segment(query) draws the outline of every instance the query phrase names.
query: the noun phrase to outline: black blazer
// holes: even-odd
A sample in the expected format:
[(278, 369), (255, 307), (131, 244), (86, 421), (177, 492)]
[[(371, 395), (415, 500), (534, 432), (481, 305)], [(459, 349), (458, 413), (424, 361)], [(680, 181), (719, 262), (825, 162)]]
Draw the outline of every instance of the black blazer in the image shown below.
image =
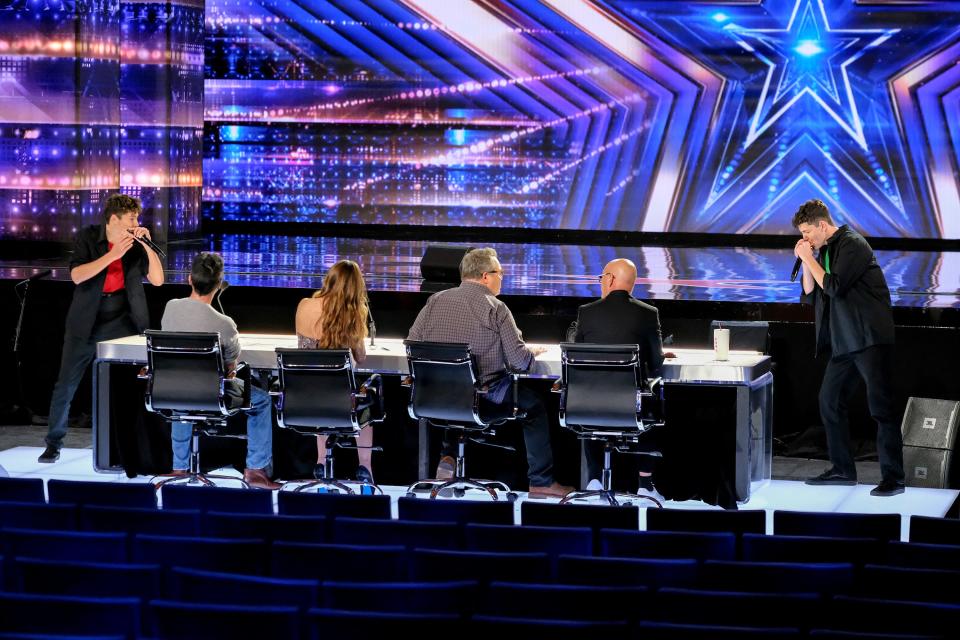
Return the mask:
[(825, 268), (828, 251), (830, 270), (823, 276), (823, 288), (816, 284), (811, 294), (803, 294), (801, 285), (801, 302), (815, 304), (816, 354), (831, 352), (833, 356), (856, 352), (874, 345), (893, 345), (896, 339), (889, 288), (869, 244), (860, 234), (843, 224), (819, 252), (818, 262)]
[[(71, 336), (82, 339), (89, 339), (96, 321), (102, 291), (108, 269), (103, 269), (100, 273), (76, 286), (66, 320), (66, 330)], [(148, 269), (148, 260), (145, 250), (139, 243), (135, 244), (121, 259), (124, 275), (124, 284), (130, 309), (130, 318), (139, 333), (149, 327), (149, 318), (143, 283), (143, 279)], [(104, 225), (92, 225), (82, 228), (78, 234), (69, 263), (70, 269), (95, 260), (106, 254), (110, 250)]]
[(641, 362), (645, 364), (645, 370), (650, 377), (656, 377), (662, 374), (662, 367), (664, 359), (658, 310), (654, 307), (634, 298), (627, 291), (618, 290), (609, 292), (606, 297), (582, 306), (578, 310), (577, 330), (574, 338), (575, 342), (610, 344), (638, 344), (641, 352)]

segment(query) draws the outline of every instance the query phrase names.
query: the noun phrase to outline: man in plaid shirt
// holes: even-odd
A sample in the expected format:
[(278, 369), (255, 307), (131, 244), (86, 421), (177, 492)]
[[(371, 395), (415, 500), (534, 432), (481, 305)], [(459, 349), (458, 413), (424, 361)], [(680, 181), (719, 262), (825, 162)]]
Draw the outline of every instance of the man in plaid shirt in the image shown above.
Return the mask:
[[(511, 312), (504, 303), (495, 297), (500, 293), (504, 274), (495, 250), (491, 248), (470, 250), (463, 258), (460, 265), (461, 283), (459, 287), (439, 292), (430, 297), (411, 328), (408, 336), (410, 340), (467, 343), (476, 360), (480, 384), (489, 385), (486, 400), (502, 404), (510, 387), (507, 370), (528, 371), (543, 349), (530, 349), (525, 344)], [(521, 420), (527, 454), (530, 497), (561, 497), (573, 489), (555, 482), (553, 476), (553, 458), (549, 430), (549, 422), (543, 405), (537, 395), (528, 389), (520, 387), (518, 397), (518, 407), (527, 416)], [(449, 443), (445, 441), (443, 455), (437, 469), (437, 479), (452, 478), (454, 463)]]

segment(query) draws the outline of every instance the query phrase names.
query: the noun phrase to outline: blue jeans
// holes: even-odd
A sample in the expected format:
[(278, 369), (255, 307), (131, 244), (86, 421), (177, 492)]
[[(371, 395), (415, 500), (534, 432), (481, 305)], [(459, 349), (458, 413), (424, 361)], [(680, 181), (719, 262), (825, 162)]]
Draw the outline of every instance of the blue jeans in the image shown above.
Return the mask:
[[(263, 469), (270, 465), (272, 458), (272, 430), (273, 426), (271, 400), (267, 392), (252, 384), (251, 389), (251, 410), (247, 412), (247, 444), (246, 467), (252, 469)], [(171, 434), (174, 470), (187, 470), (189, 466), (190, 441), (193, 429), (189, 423), (173, 422), (171, 429)]]

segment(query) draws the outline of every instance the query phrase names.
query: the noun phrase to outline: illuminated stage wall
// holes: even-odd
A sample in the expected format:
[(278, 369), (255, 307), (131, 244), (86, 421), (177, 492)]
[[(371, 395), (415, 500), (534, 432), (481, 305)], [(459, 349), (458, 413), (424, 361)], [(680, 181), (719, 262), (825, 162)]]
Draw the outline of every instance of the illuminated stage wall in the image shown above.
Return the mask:
[(145, 208), (144, 223), (152, 226), (154, 238), (164, 239), (197, 231), (199, 224), (202, 170), (203, 0), (179, 0), (173, 3), (139, 2), (119, 3), (47, 0), (0, 0), (0, 238), (70, 241), (79, 226), (99, 222), (104, 197), (119, 190), (142, 198)]
[(198, 230), (202, 179), (203, 217), (215, 221), (396, 223), (459, 226), (789, 234), (789, 215), (806, 198), (821, 197), (846, 221), (872, 236), (960, 238), (960, 3), (892, 0), (639, 1), (527, 0), (230, 0), (113, 3), (51, 0), (0, 0), (0, 238), (69, 239), (78, 225), (97, 220), (103, 195), (119, 189), (144, 197), (157, 237), (174, 237)]
[(639, 1), (525, 0), (212, 0), (206, 4), (204, 186), (204, 218), (217, 221), (390, 223), (641, 231), (790, 233), (789, 218), (801, 201), (823, 198), (842, 220), (872, 236), (960, 238), (960, 65), (960, 3), (892, 0)]

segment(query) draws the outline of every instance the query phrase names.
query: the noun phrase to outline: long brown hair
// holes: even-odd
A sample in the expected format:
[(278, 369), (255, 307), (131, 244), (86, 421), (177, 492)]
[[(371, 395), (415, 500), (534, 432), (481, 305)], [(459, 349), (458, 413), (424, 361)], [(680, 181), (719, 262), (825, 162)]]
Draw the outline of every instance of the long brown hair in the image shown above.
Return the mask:
[(314, 293), (312, 298), (323, 298), (323, 310), (315, 326), (315, 333), (318, 337), (319, 347), (329, 349), (350, 348), (363, 340), (367, 334), (368, 304), (367, 293), (363, 276), (358, 264), (350, 260), (340, 260), (329, 269), (324, 279), (322, 288)]

